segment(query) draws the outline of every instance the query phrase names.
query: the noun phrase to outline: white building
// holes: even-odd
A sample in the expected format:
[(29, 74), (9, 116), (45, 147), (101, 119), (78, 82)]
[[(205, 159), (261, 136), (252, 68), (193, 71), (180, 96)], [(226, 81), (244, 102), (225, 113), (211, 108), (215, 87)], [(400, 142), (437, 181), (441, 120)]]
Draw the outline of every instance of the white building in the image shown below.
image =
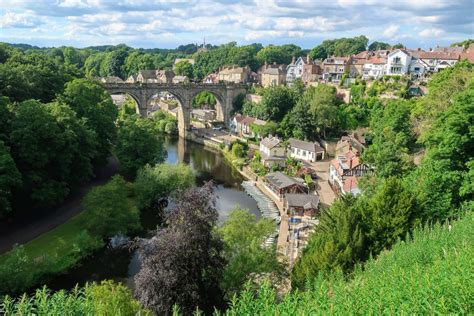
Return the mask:
[(386, 58), (378, 57), (371, 57), (364, 61), (362, 68), (362, 78), (365, 79), (377, 79), (382, 77), (385, 73), (386, 68), (387, 60)]
[(263, 139), (260, 143), (259, 148), (263, 164), (268, 167), (275, 165), (284, 166), (286, 163), (286, 150), (281, 141), (278, 137), (269, 136)]
[(405, 50), (401, 49), (397, 49), (390, 53), (387, 58), (386, 71), (384, 72), (388, 75), (403, 75), (408, 74), (410, 65), (411, 64), (412, 56)]
[(295, 62), (295, 58), (293, 58), (292, 63), (287, 66), (286, 71), (286, 81), (287, 83), (291, 83), (293, 81), (302, 77), (304, 66), (305, 65), (312, 63), (310, 56), (309, 55), (305, 57), (299, 57)]
[(311, 162), (318, 160), (323, 160), (325, 155), (325, 151), (318, 142), (309, 142), (291, 138), (289, 140), (289, 156), (293, 158), (299, 159)]

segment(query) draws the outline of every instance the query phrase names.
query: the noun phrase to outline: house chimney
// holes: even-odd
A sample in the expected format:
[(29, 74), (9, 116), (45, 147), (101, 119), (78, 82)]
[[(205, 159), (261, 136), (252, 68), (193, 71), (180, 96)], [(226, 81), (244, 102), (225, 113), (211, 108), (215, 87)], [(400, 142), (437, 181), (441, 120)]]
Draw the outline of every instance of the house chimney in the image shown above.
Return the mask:
[(421, 51), (421, 48), (417, 48), (417, 51)]
[(309, 52), (307, 55), (307, 62), (310, 63), (311, 59)]
[(273, 65), (276, 65), (276, 61), (275, 62), (274, 60)]
[(295, 60), (296, 62), (295, 57), (296, 56), (293, 56), (292, 59), (291, 64), (295, 64)]

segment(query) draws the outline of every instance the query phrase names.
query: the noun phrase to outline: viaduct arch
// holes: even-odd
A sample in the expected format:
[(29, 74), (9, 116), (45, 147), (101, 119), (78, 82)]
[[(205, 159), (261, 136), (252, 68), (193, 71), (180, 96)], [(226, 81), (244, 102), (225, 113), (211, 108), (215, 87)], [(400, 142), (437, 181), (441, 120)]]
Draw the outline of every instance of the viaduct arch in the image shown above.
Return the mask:
[(179, 136), (186, 137), (190, 127), (192, 104), (193, 99), (199, 92), (206, 91), (211, 93), (217, 98), (216, 113), (217, 119), (223, 121), (227, 127), (230, 121), (230, 115), (232, 108), (234, 99), (240, 94), (246, 92), (246, 85), (229, 83), (210, 84), (198, 83), (189, 83), (185, 84), (181, 83), (104, 83), (105, 88), (109, 94), (119, 94), (124, 93), (130, 95), (136, 102), (141, 116), (146, 117), (149, 109), (149, 101), (158, 93), (163, 92), (167, 92), (173, 95), (179, 101), (178, 116), (178, 124)]

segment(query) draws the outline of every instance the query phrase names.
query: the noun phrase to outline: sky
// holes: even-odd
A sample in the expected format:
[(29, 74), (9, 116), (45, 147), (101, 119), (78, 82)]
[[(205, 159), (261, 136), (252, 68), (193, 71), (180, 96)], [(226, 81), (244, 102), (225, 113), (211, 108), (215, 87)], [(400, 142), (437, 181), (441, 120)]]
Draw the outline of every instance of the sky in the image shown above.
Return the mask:
[(174, 48), (180, 45), (192, 43), (202, 44), (204, 40), (208, 43), (216, 45), (233, 41), (241, 45), (257, 42), (265, 45), (293, 43), (305, 48), (312, 48), (325, 39), (366, 35), (370, 41), (383, 41), (391, 44), (402, 43), (411, 48), (427, 48), (448, 45), (453, 42), (474, 38), (474, 0), (258, 0), (48, 0), (0, 0), (0, 42), (23, 43), (45, 47), (65, 45), (79, 47), (124, 43), (135, 48)]

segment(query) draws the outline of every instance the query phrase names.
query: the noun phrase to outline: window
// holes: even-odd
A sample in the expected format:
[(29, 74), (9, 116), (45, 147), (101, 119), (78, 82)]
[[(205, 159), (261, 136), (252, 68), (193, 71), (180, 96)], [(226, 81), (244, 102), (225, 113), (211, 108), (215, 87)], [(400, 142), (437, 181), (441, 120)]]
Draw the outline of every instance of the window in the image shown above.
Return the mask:
[(306, 151), (304, 149), (302, 153), (303, 153), (303, 157), (304, 156), (306, 155)]
[(401, 62), (401, 58), (399, 57), (395, 57), (393, 60), (393, 61), (395, 64), (399, 64)]

